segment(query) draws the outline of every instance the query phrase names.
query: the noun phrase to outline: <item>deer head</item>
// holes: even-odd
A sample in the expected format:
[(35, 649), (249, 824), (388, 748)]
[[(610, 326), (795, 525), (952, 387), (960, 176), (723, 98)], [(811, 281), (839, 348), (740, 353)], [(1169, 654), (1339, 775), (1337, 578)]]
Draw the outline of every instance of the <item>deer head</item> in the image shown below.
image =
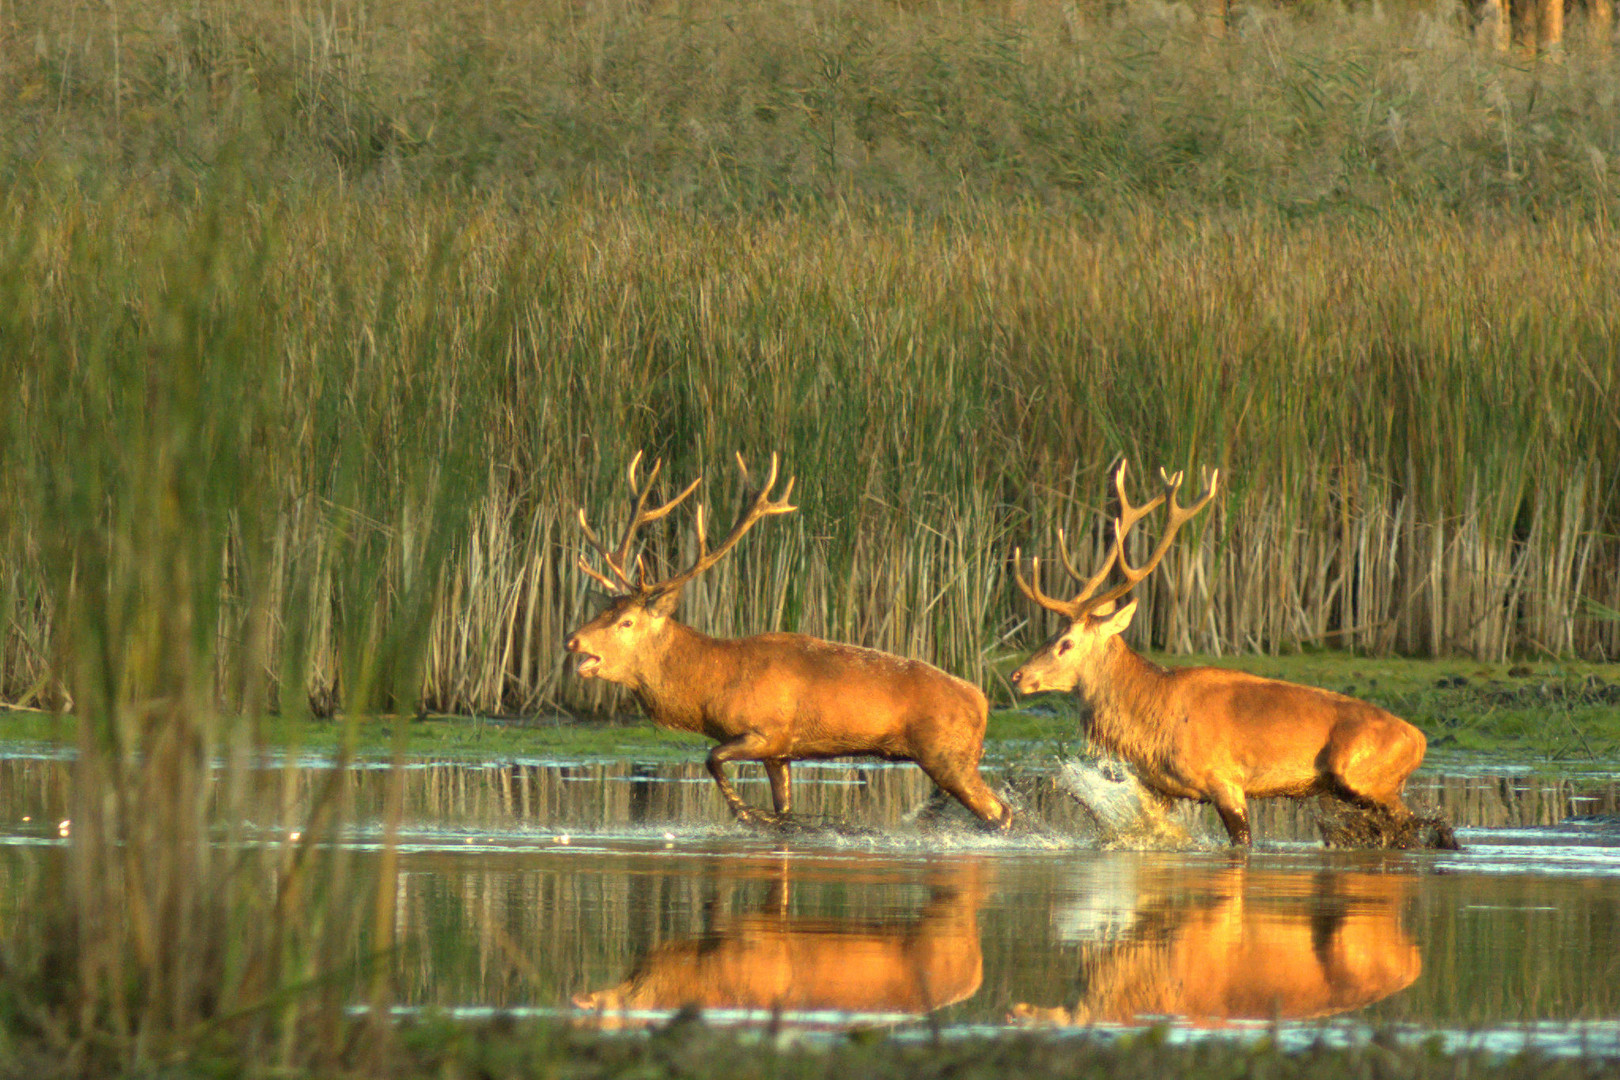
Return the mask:
[[(1014, 577), (1020, 590), (1039, 605), (1070, 620), (1068, 625), (1009, 676), (1020, 694), (1072, 690), (1095, 671), (1109, 640), (1128, 627), (1137, 605), (1134, 599), (1119, 606), (1119, 602), (1155, 569), (1169, 548), (1178, 530), (1214, 498), (1220, 471), (1204, 474), (1204, 494), (1190, 507), (1181, 507), (1176, 500), (1184, 474), (1160, 472), (1164, 491), (1140, 507), (1131, 504), (1125, 490), (1126, 462), (1122, 460), (1113, 477), (1121, 509), (1114, 521), (1114, 542), (1111, 555), (1089, 579), (1075, 570), (1061, 529), (1058, 535), (1058, 553), (1063, 569), (1083, 587), (1067, 602), (1046, 595), (1040, 588), (1040, 559), (1033, 560), (1031, 582), (1023, 579), (1021, 549), (1014, 552)], [(1169, 513), (1166, 528), (1146, 562), (1139, 569), (1131, 566), (1125, 554), (1125, 537), (1138, 522), (1168, 501)], [(1094, 595), (1117, 564), (1124, 581), (1098, 595)]]
[(567, 638), (566, 651), (580, 655), (578, 674), (633, 686), (639, 683), (650, 664), (655, 664), (684, 585), (718, 563), (762, 517), (793, 512), (797, 507), (787, 504), (795, 481), (789, 477), (781, 499), (772, 501), (769, 496), (778, 476), (778, 456), (773, 452), (768, 477), (751, 502), (746, 494), (750, 481), (743, 457), (736, 455), (745, 493), (743, 509), (725, 540), (711, 552), (707, 545), (705, 508), (700, 504), (695, 514), (699, 556), (690, 567), (661, 580), (648, 580), (643, 559), (629, 559), (639, 529), (666, 516), (687, 499), (703, 480), (700, 475), (671, 500), (651, 509), (647, 503), (663, 462), (654, 463), (644, 483), (637, 481), (642, 454), (636, 454), (627, 472), (634, 509), (616, 548), (609, 550), (590, 526), (581, 508), (578, 521), (588, 543), (600, 554), (607, 573), (595, 569), (581, 556), (578, 566), (608, 592), (611, 601), (603, 611)]

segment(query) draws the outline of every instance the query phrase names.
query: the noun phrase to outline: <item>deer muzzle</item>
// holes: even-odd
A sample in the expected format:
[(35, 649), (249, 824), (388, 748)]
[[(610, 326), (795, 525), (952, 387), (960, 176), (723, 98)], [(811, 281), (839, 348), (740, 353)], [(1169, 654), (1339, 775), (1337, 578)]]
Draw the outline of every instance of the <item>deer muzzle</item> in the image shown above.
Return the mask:
[(601, 657), (594, 654), (583, 652), (579, 636), (575, 634), (565, 642), (565, 650), (570, 653), (580, 653), (580, 661), (577, 668), (578, 674), (583, 678), (593, 678), (601, 663)]

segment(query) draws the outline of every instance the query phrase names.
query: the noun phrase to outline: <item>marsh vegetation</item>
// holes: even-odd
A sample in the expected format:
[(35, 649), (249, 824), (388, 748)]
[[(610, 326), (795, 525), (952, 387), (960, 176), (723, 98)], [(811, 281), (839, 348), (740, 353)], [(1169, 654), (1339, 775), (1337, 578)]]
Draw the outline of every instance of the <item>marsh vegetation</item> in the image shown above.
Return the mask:
[[(70, 711), (77, 762), (68, 860), (13, 879), (0, 962), (0, 1017), (11, 1040), (80, 1071), (179, 1060), (203, 1048), (292, 1067), (339, 1060), (373, 1036), (348, 1029), (328, 966), (365, 934), (387, 949), (393, 861), (359, 874), (332, 836), (351, 811), (338, 784), (314, 800), (293, 849), (241, 846), (243, 776), (269, 712), (334, 714), (338, 759), (354, 752), (368, 711), (603, 712), (621, 704), (564, 679), (558, 642), (591, 611), (571, 520), (613, 521), (622, 467), (642, 448), (682, 476), (776, 449), (799, 478), (799, 514), (690, 591), (684, 617), (717, 635), (784, 627), (924, 657), (993, 689), (996, 666), (1047, 630), (1008, 588), (1007, 551), (1065, 527), (1082, 549), (1103, 539), (1096, 491), (1119, 454), (1144, 467), (1221, 465), (1231, 487), (1144, 595), (1139, 641), (1167, 651), (1278, 653), (1326, 644), (1376, 654), (1614, 658), (1620, 647), (1620, 415), (1613, 294), (1620, 120), (1611, 57), (1577, 39), (1559, 65), (1481, 50), (1460, 11), (1429, 8), (1249, 8), (1220, 40), (1179, 4), (1086, 8), (866, 3), (726, 4), (142, 2), (100, 6), (7, 0), (0, 21), (0, 701)], [(650, 546), (654, 562), (681, 560), (692, 537), (677, 519)]]

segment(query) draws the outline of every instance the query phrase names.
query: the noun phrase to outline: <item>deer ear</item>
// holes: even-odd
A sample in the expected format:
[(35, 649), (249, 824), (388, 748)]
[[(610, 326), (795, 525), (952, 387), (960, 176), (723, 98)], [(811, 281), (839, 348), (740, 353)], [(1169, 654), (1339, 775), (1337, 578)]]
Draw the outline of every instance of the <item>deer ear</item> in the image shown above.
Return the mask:
[(660, 590), (646, 603), (645, 608), (651, 615), (663, 618), (672, 616), (681, 598), (681, 586)]
[(1137, 600), (1132, 600), (1100, 619), (1096, 625), (1096, 632), (1105, 637), (1120, 634), (1129, 626), (1137, 606)]

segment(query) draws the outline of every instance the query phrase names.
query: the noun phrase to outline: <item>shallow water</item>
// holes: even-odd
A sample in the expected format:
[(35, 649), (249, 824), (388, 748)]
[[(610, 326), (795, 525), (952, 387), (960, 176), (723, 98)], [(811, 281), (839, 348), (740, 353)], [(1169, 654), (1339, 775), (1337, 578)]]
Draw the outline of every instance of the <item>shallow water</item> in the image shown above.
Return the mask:
[[(944, 1034), (1029, 1025), (1111, 1031), (1171, 1019), (1175, 1037), (1269, 1033), (1288, 1039), (1360, 1037), (1376, 1026), (1457, 1043), (1620, 1054), (1620, 783), (1612, 773), (1562, 779), (1483, 774), (1415, 777), (1411, 795), (1443, 810), (1459, 825), (1462, 853), (1325, 852), (1315, 840), (1309, 803), (1256, 806), (1257, 849), (1247, 856), (1222, 849), (1208, 814), (1184, 814), (1145, 832), (1119, 827), (1131, 786), (1088, 767), (1081, 788), (1095, 804), (1081, 808), (1060, 768), (995, 776), (1020, 803), (1022, 827), (1009, 837), (987, 835), (953, 807), (929, 807), (930, 784), (911, 766), (829, 764), (796, 768), (796, 799), (805, 827), (783, 834), (733, 826), (701, 766), (535, 762), (411, 766), (395, 917), (403, 1007), (561, 1015), (614, 1027), (643, 1025), (693, 1001), (719, 1022), (777, 1022), (816, 1030), (868, 1024)], [(0, 851), (59, 846), (69, 764), (48, 754), (0, 756)], [(320, 762), (268, 762), (258, 777), (257, 836), (279, 844), (331, 766)], [(344, 841), (364, 854), (379, 849), (384, 770), (364, 766), (347, 771), (359, 819)], [(758, 772), (744, 769), (743, 796), (763, 806), (768, 790)]]

